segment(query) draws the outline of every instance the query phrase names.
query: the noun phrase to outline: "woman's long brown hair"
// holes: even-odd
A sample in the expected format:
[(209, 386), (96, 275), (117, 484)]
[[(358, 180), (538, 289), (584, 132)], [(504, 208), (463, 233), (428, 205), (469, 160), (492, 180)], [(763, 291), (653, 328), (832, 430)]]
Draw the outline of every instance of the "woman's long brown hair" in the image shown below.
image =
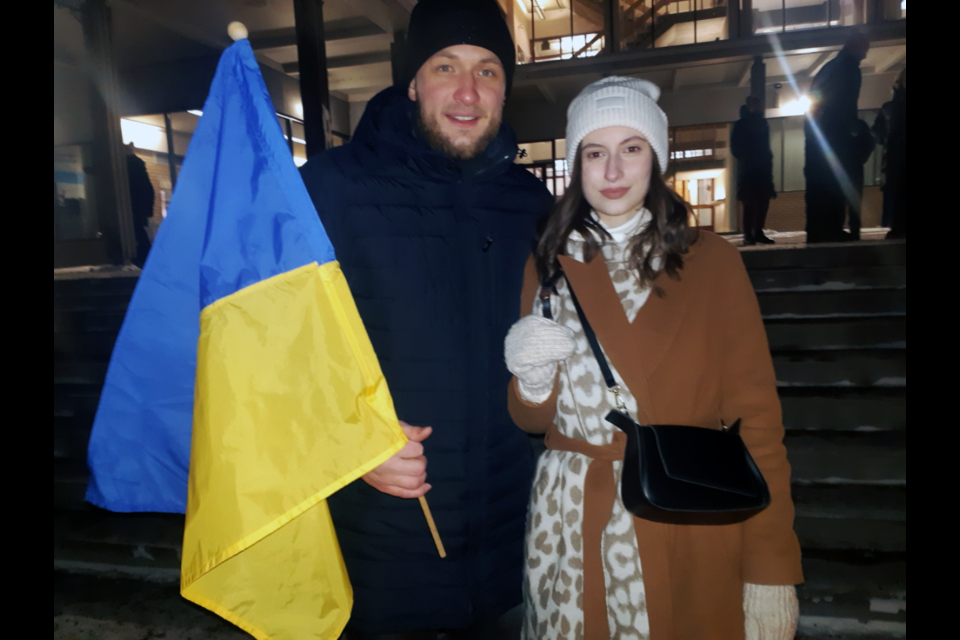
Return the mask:
[[(655, 284), (662, 272), (679, 281), (685, 258), (697, 237), (697, 231), (690, 227), (691, 210), (688, 204), (665, 183), (658, 163), (655, 159), (645, 206), (652, 214), (652, 222), (633, 239), (630, 249), (631, 262), (638, 272), (639, 284), (642, 288), (653, 286), (657, 295), (662, 295), (662, 289)], [(590, 262), (601, 250), (601, 239), (611, 237), (594, 218), (583, 191), (580, 154), (578, 152), (573, 168), (571, 183), (544, 225), (536, 251), (536, 265), (541, 282), (548, 282), (558, 269), (557, 256), (566, 255), (567, 240), (573, 231), (578, 231), (585, 238), (584, 259)], [(655, 265), (657, 257), (661, 258), (658, 269)]]

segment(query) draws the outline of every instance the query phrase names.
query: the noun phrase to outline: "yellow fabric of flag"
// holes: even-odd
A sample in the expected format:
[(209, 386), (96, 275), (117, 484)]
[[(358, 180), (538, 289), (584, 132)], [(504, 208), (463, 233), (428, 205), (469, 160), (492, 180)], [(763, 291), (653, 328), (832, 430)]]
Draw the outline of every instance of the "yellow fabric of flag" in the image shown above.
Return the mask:
[(261, 640), (335, 639), (343, 632), (352, 608), (352, 593), (325, 498), (388, 460), (406, 444), (384, 378), (338, 263), (321, 265), (311, 264), (255, 284), (215, 302), (202, 311), (198, 355), (194, 421), (187, 518), (183, 554), (182, 595), (211, 610)]

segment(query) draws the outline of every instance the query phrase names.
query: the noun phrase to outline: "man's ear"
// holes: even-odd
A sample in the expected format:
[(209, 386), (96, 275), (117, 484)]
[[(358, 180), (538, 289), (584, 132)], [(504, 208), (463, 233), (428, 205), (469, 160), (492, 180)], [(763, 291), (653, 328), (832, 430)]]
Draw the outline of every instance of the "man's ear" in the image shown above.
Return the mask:
[(408, 88), (408, 96), (411, 101), (417, 102), (417, 95), (416, 78), (412, 79)]

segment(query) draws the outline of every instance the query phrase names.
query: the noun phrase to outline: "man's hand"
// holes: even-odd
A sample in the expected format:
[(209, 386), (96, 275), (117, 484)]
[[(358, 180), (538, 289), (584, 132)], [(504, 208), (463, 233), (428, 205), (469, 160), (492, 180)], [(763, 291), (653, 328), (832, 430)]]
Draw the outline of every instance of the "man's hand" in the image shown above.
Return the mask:
[(407, 499), (417, 499), (423, 496), (433, 488), (426, 481), (427, 461), (422, 443), (432, 434), (432, 427), (413, 427), (403, 422), (399, 422), (409, 441), (401, 451), (378, 468), (363, 477), (364, 481), (375, 489), (392, 496)]

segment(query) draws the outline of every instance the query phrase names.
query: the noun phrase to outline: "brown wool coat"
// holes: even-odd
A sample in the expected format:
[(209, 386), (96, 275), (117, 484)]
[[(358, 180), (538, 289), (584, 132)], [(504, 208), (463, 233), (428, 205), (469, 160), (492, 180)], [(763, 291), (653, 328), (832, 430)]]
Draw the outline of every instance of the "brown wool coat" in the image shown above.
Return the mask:
[[(675, 526), (637, 520), (636, 525), (653, 640), (744, 640), (743, 584), (792, 585), (803, 582), (799, 541), (793, 529), (794, 509), (790, 493), (790, 467), (783, 442), (784, 430), (773, 365), (757, 299), (737, 248), (712, 233), (702, 233), (686, 258), (680, 282), (663, 275), (657, 280), (665, 296), (652, 295), (631, 325), (616, 293), (602, 254), (586, 265), (562, 256), (561, 263), (602, 345), (640, 406), (640, 423), (688, 425), (714, 429), (742, 418), (742, 435), (771, 489), (772, 505), (743, 524), (723, 526)], [(556, 416), (556, 396), (542, 405), (533, 405), (520, 398), (515, 381), (509, 392), (510, 411), (517, 425), (531, 433), (546, 433)], [(521, 308), (531, 309), (540, 287), (532, 260), (527, 266)]]

